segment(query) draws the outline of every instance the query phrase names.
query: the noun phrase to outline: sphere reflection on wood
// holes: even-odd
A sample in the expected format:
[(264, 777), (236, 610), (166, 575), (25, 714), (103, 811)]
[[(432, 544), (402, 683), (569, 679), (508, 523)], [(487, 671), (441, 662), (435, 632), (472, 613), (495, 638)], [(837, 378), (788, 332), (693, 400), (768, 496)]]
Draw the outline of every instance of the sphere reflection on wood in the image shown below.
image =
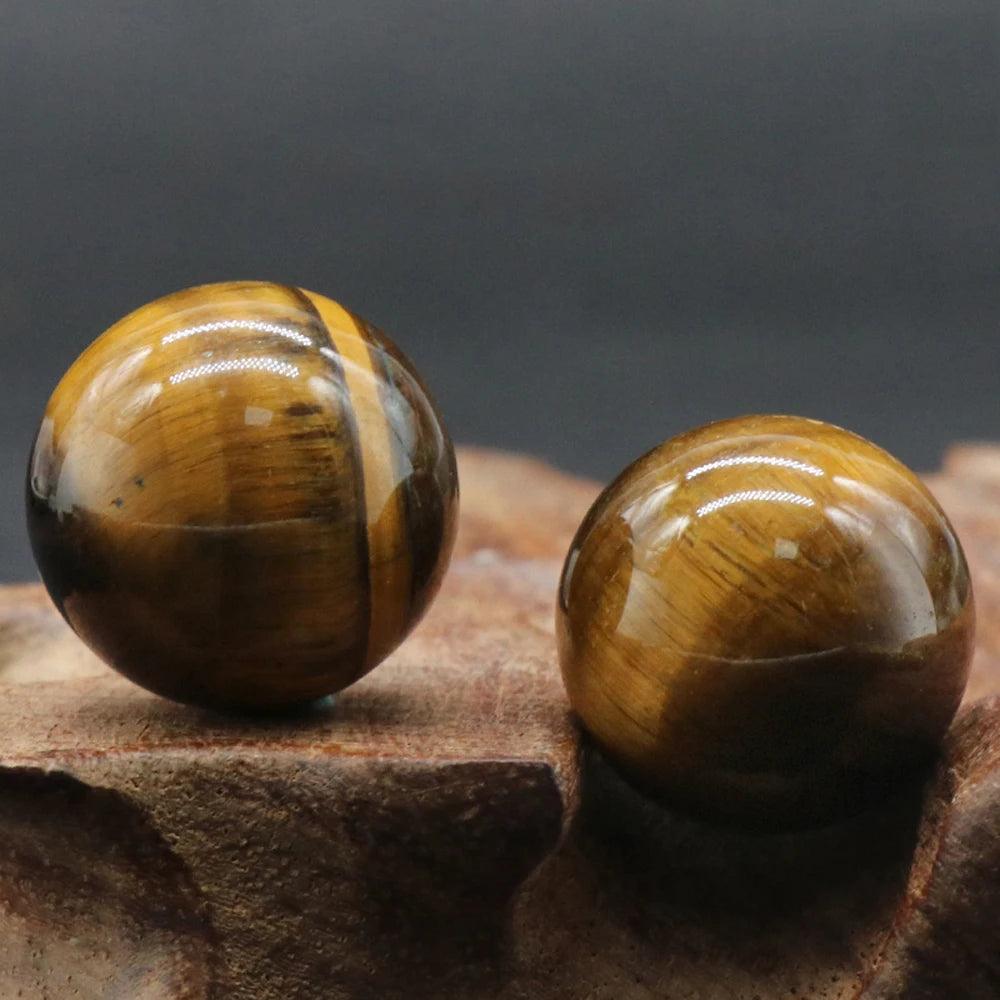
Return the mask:
[(96, 340), (72, 366), (49, 401), (31, 458), (27, 494), (30, 537), (44, 581), (67, 622), (109, 664), (148, 689), (182, 701), (234, 707), (269, 707), (300, 703), (341, 689), (374, 667), (403, 639), (432, 600), (448, 562), (456, 524), (457, 482), (453, 448), (427, 392), (412, 366), (388, 338), (329, 299), (290, 286), (251, 282), (210, 285), (178, 292), (135, 311)]
[(974, 614), (968, 571), (959, 543), (937, 503), (914, 475), (888, 454), (847, 431), (812, 420), (764, 416), (717, 422), (664, 443), (626, 469), (594, 504), (572, 544), (561, 580), (557, 624), (562, 671), (572, 705), (592, 736), (624, 773), (649, 791), (696, 813), (765, 829), (808, 825), (847, 814), (890, 791), (896, 778), (932, 753), (961, 700), (972, 650)]

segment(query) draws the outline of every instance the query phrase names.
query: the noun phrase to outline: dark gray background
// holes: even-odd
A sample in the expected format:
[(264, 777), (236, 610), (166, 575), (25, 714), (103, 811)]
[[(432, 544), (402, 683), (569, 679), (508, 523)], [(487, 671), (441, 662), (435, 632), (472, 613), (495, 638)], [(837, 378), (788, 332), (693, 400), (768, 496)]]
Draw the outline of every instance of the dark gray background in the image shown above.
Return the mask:
[(798, 412), (847, 424), (919, 467), (933, 467), (950, 439), (1000, 437), (1000, 198), (1000, 41), (997, 0), (858, 0), (602, 2), (212, 2), (0, 2), (0, 462), (0, 578), (33, 576), (21, 522), (22, 471), (30, 438), (50, 390), (76, 354), (114, 319), (154, 297), (189, 284), (229, 278), (274, 278), (330, 294), (393, 334), (432, 384), (456, 438), (537, 452), (570, 469), (606, 477), (660, 439), (703, 420), (750, 411)]

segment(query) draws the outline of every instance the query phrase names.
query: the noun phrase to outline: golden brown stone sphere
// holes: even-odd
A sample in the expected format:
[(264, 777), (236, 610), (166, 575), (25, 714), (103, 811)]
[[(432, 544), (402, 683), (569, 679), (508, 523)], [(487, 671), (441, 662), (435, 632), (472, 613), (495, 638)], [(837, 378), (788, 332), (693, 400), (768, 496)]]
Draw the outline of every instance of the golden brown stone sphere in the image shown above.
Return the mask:
[(973, 599), (964, 555), (946, 516), (916, 476), (887, 453), (852, 433), (817, 421), (781, 416), (756, 416), (713, 423), (668, 441), (632, 464), (604, 491), (585, 518), (568, 553), (558, 594), (557, 629), (562, 672), (572, 706), (595, 741), (628, 778), (672, 804), (701, 815), (765, 829), (805, 826), (848, 814), (890, 793), (901, 775), (930, 757), (956, 711), (966, 682), (974, 635)]
[(436, 593), (449, 558), (456, 524), (457, 480), (453, 449), (430, 396), (411, 364), (387, 337), (328, 298), (293, 287), (261, 282), (212, 284), (179, 292), (142, 307), (109, 329), (74, 362), (49, 401), (30, 460), (27, 495), (29, 532), (43, 580), (59, 609), (77, 634), (112, 667), (152, 691), (180, 701), (222, 706), (261, 708), (297, 704), (341, 689), (375, 667), (409, 632)]

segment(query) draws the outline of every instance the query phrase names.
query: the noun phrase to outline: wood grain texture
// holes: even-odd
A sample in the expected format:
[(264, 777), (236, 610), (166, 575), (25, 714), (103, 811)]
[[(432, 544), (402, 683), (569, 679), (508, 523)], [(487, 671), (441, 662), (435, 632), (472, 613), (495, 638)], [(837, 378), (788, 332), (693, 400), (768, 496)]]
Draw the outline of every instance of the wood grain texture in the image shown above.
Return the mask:
[(110, 664), (153, 691), (184, 701), (265, 708), (299, 702), (339, 690), (378, 664), (412, 628), (437, 590), (453, 542), (458, 494), (453, 449), (430, 397), (412, 366), (387, 337), (327, 298), (289, 286), (247, 282), (203, 286), (176, 293), (137, 310), (102, 335), (71, 367), (49, 401), (31, 460), (27, 490), (30, 534), (42, 575), (61, 611), (75, 631)]
[(573, 540), (560, 585), (557, 628), (562, 669), (572, 706), (605, 752), (644, 787), (700, 814), (768, 827), (814, 824), (886, 797), (901, 775), (933, 755), (962, 698), (972, 652), (975, 613), (966, 560), (948, 519), (917, 477), (885, 452), (854, 434), (820, 422), (791, 417), (761, 416), (717, 422), (668, 441), (628, 467), (600, 496)]
[(452, 570), (424, 623), (386, 662), (327, 706), (266, 721), (234, 718), (157, 699), (107, 670), (77, 641), (36, 586), (5, 588), (0, 598), (0, 996), (86, 1000), (621, 1000), (996, 1000), (1000, 986), (1000, 479), (985, 471), (1000, 464), (1000, 448), (971, 461), (960, 451), (931, 483), (965, 544), (978, 598), (978, 642), (966, 699), (935, 767), (877, 808), (844, 824), (807, 832), (754, 836), (677, 816), (631, 789), (580, 736), (569, 715), (555, 657), (552, 606), (562, 556), (598, 488), (525, 459), (475, 450), (459, 453), (464, 505)]

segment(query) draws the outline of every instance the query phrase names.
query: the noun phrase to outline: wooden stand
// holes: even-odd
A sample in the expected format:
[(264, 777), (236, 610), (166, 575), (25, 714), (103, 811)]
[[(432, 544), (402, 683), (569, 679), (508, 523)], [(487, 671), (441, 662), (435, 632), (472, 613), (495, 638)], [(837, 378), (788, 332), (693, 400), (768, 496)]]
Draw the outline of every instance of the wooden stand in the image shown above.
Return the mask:
[(1000, 495), (1000, 448), (958, 448), (932, 484), (963, 538), (976, 580), (980, 643), (966, 703), (934, 772), (880, 808), (845, 825), (803, 834), (759, 837), (698, 825), (643, 800), (584, 747), (568, 714), (554, 655), (551, 603), (569, 537), (597, 490), (527, 459), (471, 450), (461, 455), (463, 518), (458, 550), (442, 594), (419, 631), (382, 667), (330, 704), (282, 718), (231, 717), (178, 706), (145, 693), (108, 671), (68, 632), (37, 586), (0, 589), (0, 997), (167, 1000), (337, 998), (392, 1000), (739, 998), (991, 998), (1000, 997), (1000, 697)]

